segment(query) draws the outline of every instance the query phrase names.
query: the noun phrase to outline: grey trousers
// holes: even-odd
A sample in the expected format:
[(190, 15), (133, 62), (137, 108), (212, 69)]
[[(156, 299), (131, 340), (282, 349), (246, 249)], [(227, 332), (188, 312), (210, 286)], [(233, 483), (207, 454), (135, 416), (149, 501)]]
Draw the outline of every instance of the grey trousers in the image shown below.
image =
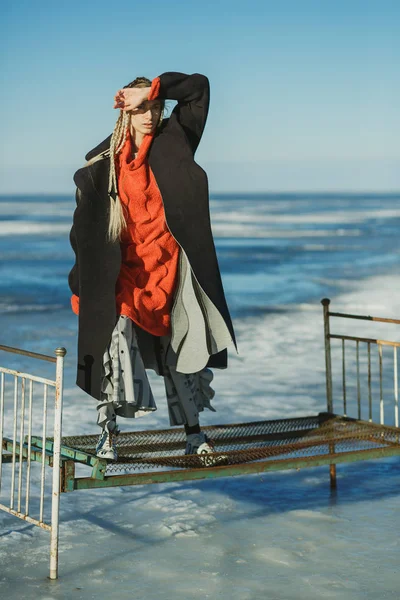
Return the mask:
[[(112, 334), (111, 340), (103, 358), (103, 376), (100, 400), (97, 405), (98, 425), (111, 431), (117, 427), (116, 420), (118, 415), (127, 418), (135, 418), (156, 410), (157, 408), (140, 352), (134, 323), (127, 317), (120, 316)], [(199, 424), (199, 413), (206, 408), (216, 412), (209, 402), (216, 395), (210, 384), (213, 378), (212, 370), (206, 368), (199, 372), (190, 374), (179, 373), (175, 368), (176, 358), (170, 347), (170, 337), (160, 338), (166, 396), (167, 401), (170, 425), (174, 426), (183, 425), (193, 426)]]

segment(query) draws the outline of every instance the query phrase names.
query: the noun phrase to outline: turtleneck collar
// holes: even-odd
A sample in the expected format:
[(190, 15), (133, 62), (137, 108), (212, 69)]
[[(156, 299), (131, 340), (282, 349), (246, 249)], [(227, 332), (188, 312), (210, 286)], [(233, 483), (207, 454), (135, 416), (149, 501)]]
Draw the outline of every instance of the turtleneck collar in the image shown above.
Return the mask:
[(127, 169), (133, 171), (140, 167), (144, 162), (147, 156), (149, 148), (154, 137), (154, 132), (145, 135), (140, 146), (136, 158), (132, 158), (132, 141), (130, 133), (128, 131), (126, 140), (124, 145), (121, 151), (120, 158), (120, 164), (123, 169)]

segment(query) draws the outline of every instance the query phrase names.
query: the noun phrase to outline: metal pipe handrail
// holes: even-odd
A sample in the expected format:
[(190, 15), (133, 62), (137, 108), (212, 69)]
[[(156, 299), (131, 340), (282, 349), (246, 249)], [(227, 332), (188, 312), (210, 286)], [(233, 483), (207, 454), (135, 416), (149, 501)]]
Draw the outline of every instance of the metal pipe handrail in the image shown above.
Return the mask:
[(12, 347), (1, 345), (0, 346), (0, 350), (1, 350), (12, 353), (26, 356), (46, 361), (50, 362), (55, 363), (57, 359), (54, 357), (38, 353), (23, 350)]
[(387, 323), (400, 324), (400, 319), (392, 319), (376, 317), (361, 315), (356, 315), (344, 313), (332, 312), (329, 311), (330, 299), (328, 298), (322, 298), (321, 303), (324, 307), (324, 313), (326, 318), (329, 319), (330, 316), (335, 317), (348, 318), (362, 320), (366, 320), (378, 322), (383, 322)]
[(370, 338), (364, 338), (352, 336), (333, 334), (329, 334), (329, 338), (332, 339), (351, 340), (356, 341), (360, 341), (368, 343), (374, 343), (374, 344), (390, 346), (395, 347), (400, 347), (400, 342), (393, 342), (385, 340), (374, 339)]
[(331, 413), (333, 412), (332, 374), (331, 353), (330, 336), (329, 307), (330, 299), (324, 299), (320, 302), (322, 302), (323, 306), (324, 320), (324, 332), (325, 354), (325, 363), (326, 383), (327, 405), (327, 411)]
[(333, 317), (352, 318), (350, 319), (367, 320), (377, 322), (382, 322), (396, 324), (400, 324), (400, 320), (396, 319), (392, 319), (376, 317), (356, 315), (341, 313), (329, 312), (329, 316)]
[(40, 383), (55, 387), (56, 383), (55, 381), (46, 378), (34, 376), (27, 373), (14, 370), (3, 367), (0, 367), (0, 373), (8, 374), (20, 379), (28, 379)]

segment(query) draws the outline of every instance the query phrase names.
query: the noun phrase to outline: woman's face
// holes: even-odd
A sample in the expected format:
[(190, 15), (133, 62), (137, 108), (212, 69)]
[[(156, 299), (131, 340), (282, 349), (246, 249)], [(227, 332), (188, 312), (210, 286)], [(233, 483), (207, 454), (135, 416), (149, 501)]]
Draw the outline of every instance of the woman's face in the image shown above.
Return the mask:
[(130, 111), (131, 117), (131, 126), (138, 132), (142, 134), (148, 134), (153, 132), (159, 122), (161, 111), (161, 104), (160, 100), (157, 99), (153, 100), (145, 100), (136, 108)]

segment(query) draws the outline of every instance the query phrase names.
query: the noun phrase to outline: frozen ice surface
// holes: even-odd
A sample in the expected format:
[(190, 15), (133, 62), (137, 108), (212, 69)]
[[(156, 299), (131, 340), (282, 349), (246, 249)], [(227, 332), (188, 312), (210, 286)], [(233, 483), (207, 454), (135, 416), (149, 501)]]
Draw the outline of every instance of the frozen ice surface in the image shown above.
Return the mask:
[[(330, 492), (328, 468), (323, 467), (213, 480), (76, 492), (61, 496), (60, 553), (60, 580), (53, 582), (47, 579), (49, 562), (49, 534), (0, 511), (0, 597), (12, 600), (35, 598), (42, 600), (96, 599), (163, 600), (217, 599), (226, 600), (372, 600), (398, 599), (400, 584), (400, 462), (398, 458), (338, 465), (338, 488), (335, 494)], [(294, 310), (240, 320), (237, 325), (240, 356), (232, 356), (230, 370), (215, 373), (218, 415), (203, 413), (202, 423), (231, 422), (312, 414), (325, 409), (325, 398), (322, 311), (318, 305), (303, 305)], [(379, 316), (398, 316), (399, 278), (380, 276), (356, 283), (334, 299), (332, 309)], [(71, 387), (65, 391), (64, 434), (95, 432), (93, 406)], [(168, 426), (161, 381), (153, 380), (159, 408), (155, 415), (135, 421), (134, 426), (143, 429)], [(133, 428), (129, 423), (121, 422), (124, 429)]]

